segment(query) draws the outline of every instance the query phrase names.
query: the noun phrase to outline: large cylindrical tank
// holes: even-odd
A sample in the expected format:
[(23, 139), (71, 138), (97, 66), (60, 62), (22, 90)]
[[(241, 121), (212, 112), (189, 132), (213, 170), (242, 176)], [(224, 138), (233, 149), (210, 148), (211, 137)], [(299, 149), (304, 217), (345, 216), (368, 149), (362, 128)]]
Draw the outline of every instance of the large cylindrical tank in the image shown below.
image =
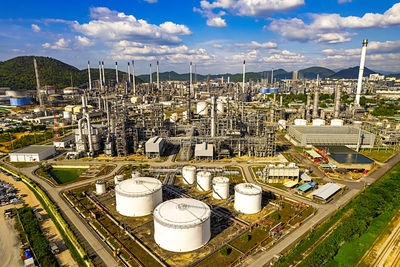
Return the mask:
[(203, 101), (201, 101), (197, 103), (196, 109), (196, 113), (200, 115), (204, 115), (202, 116), (208, 115), (208, 107), (207, 102)]
[(71, 119), (72, 117), (72, 113), (68, 111), (63, 111), (63, 118), (66, 119)]
[(96, 194), (100, 195), (106, 193), (106, 182), (103, 180), (97, 180), (96, 183)]
[(169, 251), (178, 252), (185, 252), (195, 250), (205, 245), (209, 240), (211, 236), (210, 225), (210, 221), (211, 209), (204, 203), (195, 199), (185, 198), (179, 198), (166, 201), (157, 206), (154, 211), (154, 238), (156, 243), (161, 247)]
[(344, 125), (344, 121), (341, 119), (332, 119), (331, 122), (331, 126), (342, 126)]
[(314, 126), (324, 126), (325, 124), (325, 120), (321, 119), (313, 119), (312, 124)]
[(299, 126), (305, 126), (307, 125), (307, 121), (304, 119), (295, 119), (294, 121), (294, 125)]
[(149, 177), (140, 177), (133, 179), (128, 179), (121, 182), (115, 187), (116, 205), (116, 210), (121, 214), (125, 216), (133, 217), (140, 216), (144, 216), (149, 214), (153, 211), (156, 206), (162, 202), (162, 183), (157, 179)]
[(121, 182), (124, 180), (125, 180), (125, 176), (123, 175), (117, 175), (115, 176), (114, 177), (114, 185), (116, 186)]
[(211, 173), (206, 171), (201, 171), (197, 173), (197, 189), (200, 191), (207, 191), (211, 190)]
[(194, 184), (196, 179), (196, 167), (194, 166), (185, 166), (182, 168), (182, 172), (183, 182), (186, 184)]
[(261, 210), (262, 190), (260, 186), (254, 184), (248, 183), (242, 183), (235, 186), (235, 197), (234, 206), (237, 211), (247, 214), (253, 214), (258, 212)]
[(213, 197), (216, 199), (227, 199), (229, 196), (229, 178), (225, 177), (216, 177), (212, 179), (213, 189)]

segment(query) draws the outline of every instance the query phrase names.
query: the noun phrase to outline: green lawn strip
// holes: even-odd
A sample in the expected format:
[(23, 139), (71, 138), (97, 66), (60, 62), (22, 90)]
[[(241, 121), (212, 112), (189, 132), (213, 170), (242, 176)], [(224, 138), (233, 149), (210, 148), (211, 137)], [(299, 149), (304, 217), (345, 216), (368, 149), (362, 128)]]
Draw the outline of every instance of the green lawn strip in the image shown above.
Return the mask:
[[(195, 266), (203, 266), (207, 267), (212, 266), (227, 266), (241, 256), (241, 254), (237, 251), (233, 249), (229, 251), (231, 252), (227, 255), (223, 255), (218, 251), (217, 250), (214, 254), (202, 261), (198, 264)], [(226, 245), (226, 248), (232, 249), (230, 247)]]

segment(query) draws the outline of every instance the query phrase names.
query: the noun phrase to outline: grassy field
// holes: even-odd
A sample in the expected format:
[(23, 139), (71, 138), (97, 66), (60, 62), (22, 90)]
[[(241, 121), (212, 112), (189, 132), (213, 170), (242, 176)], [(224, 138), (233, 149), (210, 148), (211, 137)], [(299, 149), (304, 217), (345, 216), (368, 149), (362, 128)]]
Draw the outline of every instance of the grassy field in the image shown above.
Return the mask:
[(360, 153), (361, 154), (375, 160), (379, 162), (384, 162), (390, 158), (390, 157), (394, 155), (399, 151), (391, 150), (385, 150), (383, 149), (379, 150), (373, 149), (375, 150), (361, 150)]
[(81, 168), (64, 168), (54, 168), (50, 170), (50, 173), (53, 178), (57, 183), (62, 184), (74, 181), (77, 178), (87, 169)]

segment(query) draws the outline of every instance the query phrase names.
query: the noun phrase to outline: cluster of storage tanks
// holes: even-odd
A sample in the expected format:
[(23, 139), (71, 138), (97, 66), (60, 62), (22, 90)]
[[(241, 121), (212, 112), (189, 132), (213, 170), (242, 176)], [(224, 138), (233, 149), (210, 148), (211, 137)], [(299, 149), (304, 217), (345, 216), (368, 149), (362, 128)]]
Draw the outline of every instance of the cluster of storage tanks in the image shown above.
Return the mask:
[[(185, 252), (195, 250), (205, 245), (209, 240), (211, 236), (210, 224), (211, 216), (211, 210), (209, 206), (201, 201), (189, 198), (181, 198), (173, 199), (163, 202), (162, 191), (162, 183), (157, 179), (149, 177), (143, 177), (137, 172), (132, 172), (132, 179), (124, 179), (124, 175), (116, 175), (114, 178), (116, 205), (116, 210), (122, 215), (130, 217), (145, 216), (153, 213), (154, 217), (154, 239), (159, 246), (169, 251), (178, 252)], [(197, 171), (196, 167), (192, 166), (186, 166), (182, 168), (183, 183), (190, 185), (196, 185), (197, 190), (201, 192), (212, 191), (213, 198), (220, 200), (229, 199), (229, 178), (220, 176), (212, 178), (211, 173), (206, 171)], [(234, 208), (241, 213), (250, 214), (256, 213), (261, 210), (262, 188), (256, 185), (248, 183), (243, 183), (235, 186), (235, 199)], [(96, 190), (97, 194), (102, 194), (106, 192), (106, 186), (105, 181), (100, 180), (96, 182)]]
[[(326, 125), (326, 121), (322, 119), (313, 119), (312, 121), (312, 125), (315, 126), (322, 126)], [(344, 121), (341, 119), (333, 119), (330, 121), (330, 125), (333, 126), (342, 126), (344, 125)], [(306, 126), (308, 122), (304, 119), (295, 119), (294, 121), (294, 125), (299, 126)], [(279, 128), (281, 129), (285, 129), (287, 125), (287, 121), (285, 120), (279, 120), (278, 123)]]

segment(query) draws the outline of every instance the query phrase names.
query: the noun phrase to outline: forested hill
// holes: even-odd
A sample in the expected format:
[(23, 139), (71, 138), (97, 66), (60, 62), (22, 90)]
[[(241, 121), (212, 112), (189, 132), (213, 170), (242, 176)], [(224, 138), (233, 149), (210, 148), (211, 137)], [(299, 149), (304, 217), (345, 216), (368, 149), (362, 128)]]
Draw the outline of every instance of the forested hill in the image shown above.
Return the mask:
[[(54, 85), (58, 88), (64, 88), (72, 85), (84, 88), (88, 86), (88, 74), (87, 69), (80, 70), (75, 67), (62, 62), (56, 59), (48, 57), (36, 57), (39, 71), (40, 83), (42, 85)], [(9, 87), (12, 89), (36, 89), (36, 82), (33, 61), (33, 56), (21, 56), (0, 63), (0, 87)], [(105, 69), (105, 74), (106, 80), (115, 79), (115, 69)], [(92, 80), (99, 79), (99, 73), (97, 68), (91, 68), (91, 74)], [(119, 71), (119, 80), (126, 76), (126, 72)], [(136, 82), (141, 82), (141, 79), (136, 79)]]

